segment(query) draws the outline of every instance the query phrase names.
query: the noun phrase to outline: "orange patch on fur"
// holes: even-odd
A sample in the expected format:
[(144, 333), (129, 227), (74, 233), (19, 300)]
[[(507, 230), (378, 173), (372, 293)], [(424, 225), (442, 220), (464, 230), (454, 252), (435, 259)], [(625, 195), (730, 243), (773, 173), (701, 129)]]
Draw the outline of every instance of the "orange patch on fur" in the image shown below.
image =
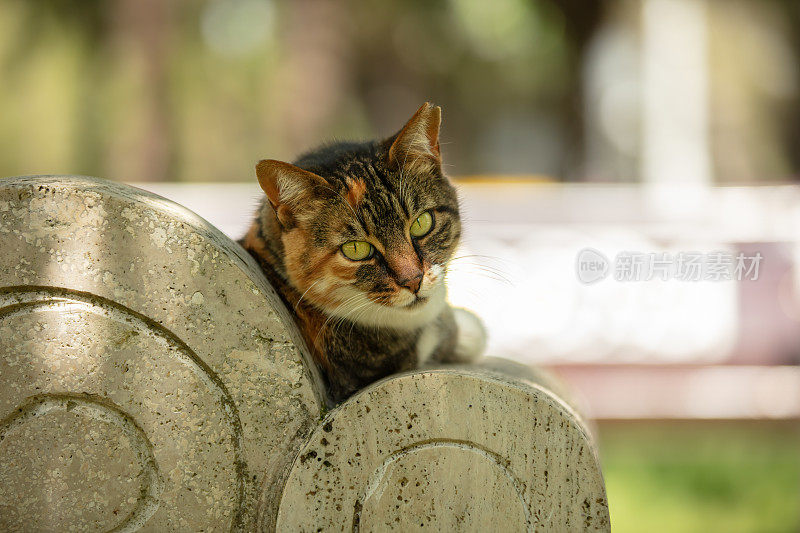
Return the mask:
[[(306, 288), (310, 287), (326, 276), (330, 276), (331, 268), (328, 264), (339, 251), (325, 251), (309, 254), (308, 233), (298, 228), (283, 234), (284, 254), (284, 263), (287, 273), (295, 286), (299, 288), (301, 293)], [(311, 289), (302, 300), (324, 306), (333, 306), (340, 303), (326, 293)]]
[(359, 266), (356, 264), (351, 265), (349, 264), (340, 264), (332, 263), (330, 266), (331, 273), (341, 278), (346, 279), (353, 279)]
[(297, 311), (301, 333), (305, 340), (307, 345), (311, 351), (315, 361), (319, 364), (328, 372), (332, 370), (324, 352), (324, 340), (325, 333), (322, 328), (326, 321), (326, 317), (318, 311), (312, 308), (304, 308)]
[[(290, 309), (295, 314), (296, 322), (305, 341), (315, 361), (327, 372), (331, 372), (332, 368), (324, 352), (327, 316), (314, 306), (308, 305), (309, 301), (308, 295), (303, 296), (292, 286), (278, 276), (270, 275), (269, 271), (265, 271), (274, 287), (282, 294)], [(295, 228), (287, 238), (283, 239), (285, 250), (291, 249), (295, 264), (294, 268), (290, 265), (289, 254), (286, 255), (285, 265), (288, 271), (294, 271), (291, 275), (296, 276), (302, 269), (297, 268), (302, 252), (306, 247), (307, 234), (301, 230)], [(250, 228), (242, 241), (243, 248), (254, 252), (266, 262), (271, 262), (273, 256), (268, 250), (266, 243), (259, 235), (259, 223), (254, 223)], [(306, 276), (311, 284), (326, 273), (322, 266), (325, 259), (324, 255), (316, 262), (320, 269), (311, 271), (310, 275)], [(323, 296), (315, 294), (317, 303), (331, 306), (336, 304)]]
[(249, 229), (243, 240), (242, 245), (246, 250), (252, 250), (265, 259), (268, 259), (269, 255), (267, 250), (265, 241), (259, 237), (259, 226), (256, 221)]
[(348, 191), (346, 197), (348, 203), (354, 208), (358, 206), (362, 200), (366, 190), (366, 184), (361, 180), (357, 180), (347, 179)]
[(290, 231), (283, 233), (281, 237), (284, 249), (284, 262), (287, 272), (290, 276), (298, 281), (302, 281), (303, 268), (302, 259), (304, 251), (308, 249), (308, 233), (299, 228), (295, 228)]

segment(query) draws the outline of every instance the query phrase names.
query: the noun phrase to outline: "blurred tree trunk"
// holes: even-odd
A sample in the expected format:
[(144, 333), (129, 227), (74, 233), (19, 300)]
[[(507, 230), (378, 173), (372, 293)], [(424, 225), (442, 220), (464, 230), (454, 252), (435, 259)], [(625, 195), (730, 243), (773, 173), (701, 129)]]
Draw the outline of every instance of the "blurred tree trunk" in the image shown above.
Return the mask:
[(586, 55), (591, 41), (604, 19), (606, 11), (606, 0), (551, 0), (564, 15), (565, 29), (569, 41), (575, 49), (570, 57), (569, 69), (572, 74), (574, 82), (570, 84), (570, 90), (564, 94), (561, 104), (561, 112), (565, 127), (564, 139), (568, 140), (570, 144), (566, 148), (561, 174), (566, 181), (579, 181), (583, 179), (586, 154), (584, 98), (584, 85), (583, 72)]
[(346, 100), (350, 77), (349, 44), (350, 40), (346, 11), (340, 0), (293, 0), (285, 4), (286, 16), (283, 24), (285, 55), (278, 81), (284, 86), (275, 93), (286, 97), (279, 107), (281, 130), (280, 135), (284, 144), (283, 148), (294, 154), (319, 142), (339, 109)]
[[(791, 177), (795, 182), (800, 181), (800, 95), (796, 89), (791, 108), (784, 117), (784, 141), (786, 153), (794, 173)], [(800, 2), (787, 1), (782, 4), (786, 14), (790, 31), (788, 37), (791, 42), (795, 64), (800, 64)]]
[(173, 26), (172, 11), (176, 6), (175, 0), (168, 1), (158, 0), (117, 0), (115, 21), (122, 36), (133, 42), (137, 52), (141, 57), (144, 79), (141, 85), (145, 93), (143, 97), (145, 110), (143, 120), (144, 124), (136, 151), (138, 155), (130, 176), (125, 176), (124, 179), (143, 181), (163, 181), (171, 179), (175, 155), (175, 138), (172, 125), (172, 109), (170, 105), (168, 72), (169, 64), (168, 41)]

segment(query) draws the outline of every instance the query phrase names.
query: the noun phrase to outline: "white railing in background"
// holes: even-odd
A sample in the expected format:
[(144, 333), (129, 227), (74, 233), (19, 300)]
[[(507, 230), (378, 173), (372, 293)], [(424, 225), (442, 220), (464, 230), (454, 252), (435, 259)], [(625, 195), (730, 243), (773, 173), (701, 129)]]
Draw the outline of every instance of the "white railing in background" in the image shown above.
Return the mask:
[[(787, 382), (800, 386), (800, 376), (792, 366), (800, 363), (800, 204), (800, 188), (791, 186), (710, 188), (681, 211), (662, 206), (677, 200), (668, 188), (655, 198), (650, 187), (473, 182), (459, 183), (466, 226), (463, 247), (448, 279), (451, 302), (471, 308), (483, 317), (489, 332), (489, 352), (523, 362), (558, 366), (567, 379), (586, 380), (585, 368), (602, 367), (607, 374), (596, 374), (597, 388), (580, 386), (588, 397), (588, 409), (597, 417), (626, 418), (625, 411), (608, 399), (608, 373), (628, 365), (647, 365), (651, 373), (663, 366), (704, 367), (708, 365), (783, 365), (785, 370), (773, 389), (764, 386), (764, 377), (757, 378), (759, 389), (757, 407), (691, 411), (675, 405), (652, 415), (672, 417), (743, 416), (800, 416), (800, 400), (785, 392)], [(613, 259), (618, 252), (675, 253), (684, 251), (761, 253), (763, 257), (758, 281), (616, 281), (610, 278), (591, 285), (582, 284), (576, 276), (576, 254), (588, 246)], [(187, 206), (236, 239), (250, 223), (261, 193), (256, 184), (145, 184), (141, 186)], [(692, 378), (694, 384), (713, 379), (707, 371)], [(644, 416), (646, 409), (630, 409), (630, 416)], [(653, 396), (664, 389), (652, 383)]]

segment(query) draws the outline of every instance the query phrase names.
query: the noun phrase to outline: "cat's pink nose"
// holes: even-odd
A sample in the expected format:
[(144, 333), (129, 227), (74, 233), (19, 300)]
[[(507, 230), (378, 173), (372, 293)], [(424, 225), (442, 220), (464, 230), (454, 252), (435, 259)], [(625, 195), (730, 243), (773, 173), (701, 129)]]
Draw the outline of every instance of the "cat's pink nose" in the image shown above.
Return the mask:
[(412, 293), (416, 294), (419, 290), (423, 276), (422, 274), (421, 274), (413, 278), (409, 278), (400, 282), (400, 285), (409, 289)]

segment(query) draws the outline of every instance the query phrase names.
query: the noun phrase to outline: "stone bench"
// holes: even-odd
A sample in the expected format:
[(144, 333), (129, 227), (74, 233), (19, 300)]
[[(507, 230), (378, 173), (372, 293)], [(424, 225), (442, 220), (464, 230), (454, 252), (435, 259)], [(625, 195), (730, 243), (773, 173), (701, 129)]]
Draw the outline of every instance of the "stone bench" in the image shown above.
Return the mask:
[(318, 531), (417, 529), (456, 531), (609, 530), (609, 518), (603, 481), (593, 443), (581, 417), (532, 369), (489, 358), (481, 366), (422, 369), (381, 380), (327, 413), (320, 380), (290, 316), (253, 261), (238, 245), (188, 210), (165, 199), (128, 186), (84, 177), (47, 176), (0, 179), (0, 531)]

